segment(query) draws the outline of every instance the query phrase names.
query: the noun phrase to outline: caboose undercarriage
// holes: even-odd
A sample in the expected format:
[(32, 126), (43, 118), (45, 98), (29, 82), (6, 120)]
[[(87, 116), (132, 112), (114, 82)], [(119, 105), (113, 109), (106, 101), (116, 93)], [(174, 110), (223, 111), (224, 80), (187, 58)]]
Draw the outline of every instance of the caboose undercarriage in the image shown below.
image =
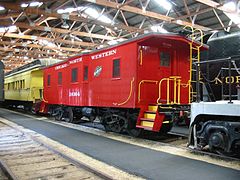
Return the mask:
[[(141, 118), (141, 108), (118, 108), (96, 107), (78, 107), (62, 106), (50, 105), (48, 108), (49, 113), (53, 116), (59, 121), (76, 122), (80, 120), (84, 117), (88, 119), (91, 123), (97, 119), (101, 121), (99, 122), (104, 126), (106, 131), (110, 131), (118, 133), (125, 132), (132, 136), (136, 137), (141, 135), (144, 130), (149, 130), (157, 132), (164, 134), (170, 131), (172, 127), (174, 118), (176, 118), (176, 114), (180, 114), (178, 113), (172, 108), (169, 112), (165, 106), (164, 111), (160, 112), (158, 107), (156, 105), (158, 112), (150, 111), (143, 116), (147, 118)], [(160, 116), (157, 114), (164, 114), (164, 119), (162, 122), (161, 126), (159, 126), (159, 122), (154, 122), (156, 117)], [(154, 123), (156, 124), (160, 127), (154, 129)], [(154, 116), (153, 119), (150, 119), (149, 116)], [(153, 124), (151, 129), (151, 123)]]

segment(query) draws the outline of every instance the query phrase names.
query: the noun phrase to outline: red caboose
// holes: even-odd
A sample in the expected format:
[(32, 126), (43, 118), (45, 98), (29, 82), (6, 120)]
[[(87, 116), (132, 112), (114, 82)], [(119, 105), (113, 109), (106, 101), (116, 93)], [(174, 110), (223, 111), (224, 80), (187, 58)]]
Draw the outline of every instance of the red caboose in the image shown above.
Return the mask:
[(162, 128), (166, 131), (170, 130), (172, 125), (172, 119), (177, 116), (182, 107), (189, 104), (191, 92), (189, 73), (191, 69), (190, 63), (191, 59), (190, 46), (197, 47), (197, 43), (194, 43), (185, 37), (173, 34), (156, 34), (154, 33), (135, 38), (110, 47), (73, 57), (66, 61), (46, 68), (44, 70), (44, 100), (55, 117), (59, 120), (64, 117), (71, 121), (75, 118), (87, 117), (93, 121), (98, 116), (107, 130), (118, 132), (126, 130), (133, 135), (138, 135), (142, 129), (159, 132)]

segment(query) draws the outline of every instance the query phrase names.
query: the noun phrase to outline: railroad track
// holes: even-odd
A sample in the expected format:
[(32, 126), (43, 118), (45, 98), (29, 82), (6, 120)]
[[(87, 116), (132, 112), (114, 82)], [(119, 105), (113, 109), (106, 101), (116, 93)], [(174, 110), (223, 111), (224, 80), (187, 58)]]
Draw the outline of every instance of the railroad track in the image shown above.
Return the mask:
[(46, 145), (37, 141), (24, 133), (9, 126), (0, 122), (0, 158), (2, 162), (1, 166), (3, 171), (0, 170), (0, 178), (1, 180), (5, 178), (8, 179), (45, 179), (43, 180), (52, 179), (92, 179), (112, 179), (108, 177), (108, 176), (86, 166), (62, 154), (62, 153), (52, 149)]
[[(155, 144), (154, 142), (158, 143), (159, 141), (162, 145), (166, 146), (170, 145), (170, 146), (183, 148), (192, 153), (197, 155), (204, 156), (208, 156), (214, 159), (217, 159), (225, 161), (235, 161), (239, 162), (240, 158), (238, 157), (231, 157), (223, 155), (215, 154), (217, 153), (209, 152), (206, 148), (204, 151), (196, 150), (187, 147), (188, 140), (188, 136), (186, 133), (182, 133), (171, 131), (166, 135), (162, 136), (155, 133), (147, 133), (144, 137), (140, 138), (144, 141), (145, 140), (152, 142), (151, 144)], [(80, 126), (78, 127), (84, 126), (88, 128), (91, 128), (93, 132), (97, 129), (99, 131), (105, 132), (103, 127), (101, 124), (97, 123), (93, 123), (83, 122), (79, 124), (74, 124), (65, 122), (57, 121), (50, 117), (49, 120), (57, 123), (58, 124), (66, 124), (70, 127), (75, 126), (73, 127)], [(12, 111), (17, 111), (17, 112), (22, 114), (24, 112), (21, 110), (16, 110), (16, 109)], [(122, 133), (121, 136), (125, 136), (127, 138), (130, 136)], [(120, 135), (116, 133), (115, 133), (111, 133), (118, 137)], [(36, 115), (33, 115), (29, 113), (29, 115), (34, 116)]]

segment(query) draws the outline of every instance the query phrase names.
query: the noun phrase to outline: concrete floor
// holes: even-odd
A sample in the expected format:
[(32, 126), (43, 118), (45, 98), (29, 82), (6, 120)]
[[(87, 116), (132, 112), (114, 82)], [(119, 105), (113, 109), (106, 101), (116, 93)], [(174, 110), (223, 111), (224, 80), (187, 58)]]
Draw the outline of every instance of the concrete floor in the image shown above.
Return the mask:
[(14, 113), (10, 113), (6, 110), (0, 108), (0, 116), (34, 131), (44, 135), (69, 147), (86, 154), (96, 159), (126, 171), (149, 179), (174, 180), (204, 180), (213, 179), (220, 180), (240, 180), (240, 171), (222, 167), (204, 162), (173, 155), (166, 153), (152, 150), (121, 142), (87, 133), (47, 122), (36, 120), (35, 119)]

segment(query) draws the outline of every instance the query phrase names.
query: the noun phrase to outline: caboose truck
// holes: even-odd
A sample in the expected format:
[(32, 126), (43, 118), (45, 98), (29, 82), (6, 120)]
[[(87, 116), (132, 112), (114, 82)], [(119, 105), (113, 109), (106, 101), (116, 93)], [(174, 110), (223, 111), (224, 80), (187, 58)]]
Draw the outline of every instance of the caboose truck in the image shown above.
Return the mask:
[(192, 99), (191, 77), (188, 72), (191, 71), (192, 55), (193, 48), (198, 52), (207, 48), (182, 36), (175, 34), (161, 34), (153, 33), (135, 38), (110, 47), (74, 57), (62, 63), (48, 67), (44, 69), (44, 102), (41, 107), (42, 112), (50, 111), (55, 117), (58, 120), (64, 119), (71, 122), (76, 118), (87, 117), (92, 121), (98, 116), (106, 129), (107, 130), (116, 132), (127, 131), (134, 136), (139, 135), (142, 130), (146, 130), (158, 132), (168, 132), (172, 126), (173, 118), (179, 117), (182, 111), (189, 109), (189, 103)]
[[(195, 149), (199, 149), (201, 150), (208, 145), (210, 151), (216, 152), (222, 154), (234, 156), (240, 156), (240, 100), (232, 100), (232, 85), (233, 84), (229, 83), (229, 100), (225, 100), (213, 102), (200, 102), (200, 93), (201, 92), (197, 91), (198, 97), (197, 102), (191, 104), (191, 117), (190, 128), (189, 143), (189, 147)], [(231, 71), (234, 69), (231, 66), (232, 62), (238, 61), (239, 63), (240, 58), (230, 58), (204, 61), (196, 64), (215, 63), (228, 62), (228, 77), (231, 78)], [(199, 82), (199, 76), (196, 76), (197, 82)]]

